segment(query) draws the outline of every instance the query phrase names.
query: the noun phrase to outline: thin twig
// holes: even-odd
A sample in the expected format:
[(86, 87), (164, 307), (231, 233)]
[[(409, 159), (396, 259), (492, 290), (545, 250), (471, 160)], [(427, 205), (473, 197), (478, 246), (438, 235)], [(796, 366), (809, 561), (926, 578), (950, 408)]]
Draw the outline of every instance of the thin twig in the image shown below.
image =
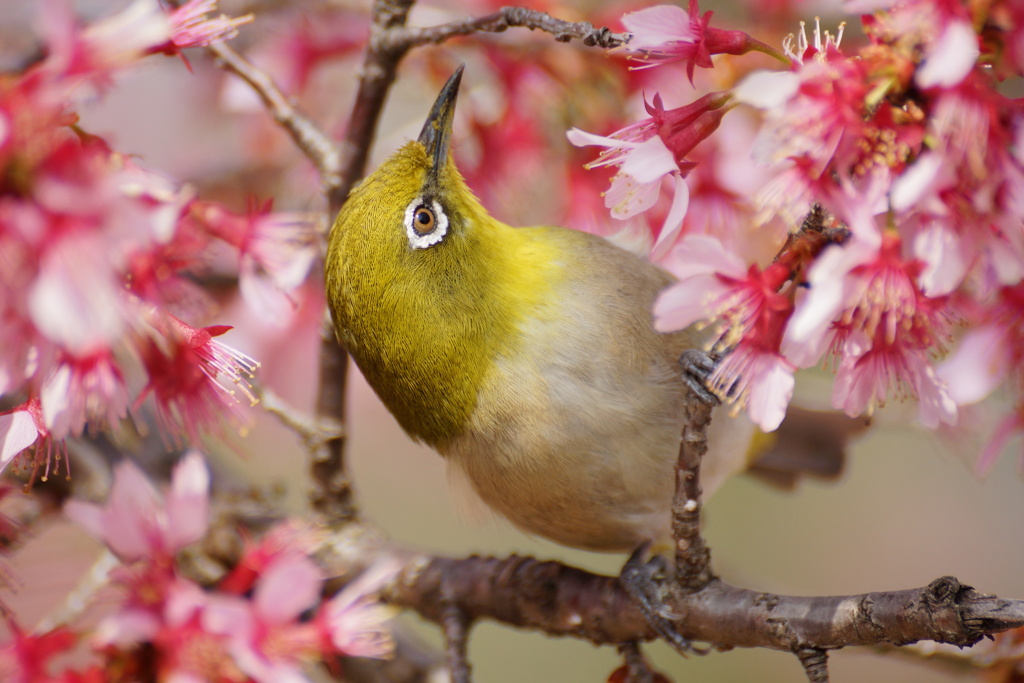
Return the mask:
[[(313, 444), (310, 453), (311, 490), (309, 494), (311, 505), (327, 526), (341, 525), (354, 519), (358, 516), (344, 459), (345, 430), (341, 429), (335, 436)], [(316, 411), (319, 417), (344, 425), (345, 413), (345, 397), (348, 368), (348, 354), (336, 340), (332, 326), (326, 321), (321, 333)]]
[(320, 176), (325, 192), (329, 193), (340, 183), (339, 172), (341, 164), (340, 148), (324, 132), (295, 108), (289, 98), (277, 86), (266, 72), (254, 66), (226, 44), (218, 43), (207, 47), (208, 51), (217, 59), (220, 66), (244, 80), (260, 98), (273, 118), (292, 138), (296, 145), (315, 166)]
[(596, 28), (589, 22), (570, 22), (555, 18), (544, 12), (523, 7), (505, 6), (495, 13), (482, 17), (465, 19), (431, 27), (405, 27), (388, 33), (387, 40), (395, 49), (407, 50), (420, 45), (440, 43), (453, 37), (462, 36), (483, 32), (499, 33), (513, 27), (522, 27), (552, 34), (557, 41), (566, 43), (576, 38), (586, 45), (604, 48), (614, 48), (622, 45), (628, 41), (628, 34), (613, 33), (608, 27)]
[(256, 385), (256, 395), (259, 399), (261, 407), (298, 435), (307, 446), (313, 447), (327, 440), (345, 437), (344, 424), (323, 416), (306, 414), (294, 406), (287, 403), (274, 391), (262, 385)]
[(802, 648), (796, 651), (797, 656), (805, 670), (809, 683), (829, 683), (828, 663), (828, 654), (825, 650), (814, 648)]
[(447, 660), (451, 683), (472, 683), (471, 668), (468, 660), (467, 651), (468, 631), (470, 623), (456, 602), (448, 602), (442, 609), (442, 616), (441, 625), (445, 636)]
[(694, 393), (690, 393), (685, 403), (683, 413), (683, 427), (676, 471), (676, 486), (672, 509), (672, 522), (673, 536), (676, 546), (676, 578), (681, 588), (691, 591), (699, 590), (713, 579), (710, 567), (710, 552), (700, 531), (702, 510), (700, 476), (701, 461), (708, 449), (707, 430), (711, 420), (712, 405)]

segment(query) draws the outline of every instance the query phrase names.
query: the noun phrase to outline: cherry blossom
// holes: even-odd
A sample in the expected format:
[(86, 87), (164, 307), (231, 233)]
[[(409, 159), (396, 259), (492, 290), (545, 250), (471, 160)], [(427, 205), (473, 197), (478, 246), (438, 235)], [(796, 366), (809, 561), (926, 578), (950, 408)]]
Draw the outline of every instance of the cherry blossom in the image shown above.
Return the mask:
[[(55, 438), (47, 428), (42, 405), (39, 397), (32, 397), (22, 404), (6, 412), (0, 414), (0, 472), (12, 462), (16, 462), (16, 468), (27, 470), (34, 476), (41, 468), (43, 481), (47, 480), (52, 468), (55, 472), (63, 459), (67, 476), (70, 477), (70, 473), (66, 450), (63, 440)], [(27, 452), (28, 456), (18, 456)]]
[(904, 257), (902, 241), (896, 232), (878, 230), (868, 202), (849, 210), (852, 237), (849, 243), (827, 250), (808, 272), (808, 294), (800, 299), (783, 343), (785, 355), (804, 368), (817, 362), (827, 350), (835, 354), (839, 364), (832, 405), (854, 416), (885, 402), (891, 391), (899, 398), (913, 397), (919, 400), (921, 421), (932, 428), (943, 422), (954, 425), (957, 413), (945, 383), (937, 376), (930, 355), (943, 350), (948, 334), (949, 320), (944, 299), (927, 298), (918, 281), (924, 264)]
[(763, 272), (755, 266), (748, 267), (714, 237), (690, 234), (683, 238), (666, 259), (665, 266), (680, 279), (659, 296), (654, 308), (656, 330), (667, 331), (684, 328), (704, 320), (714, 326), (713, 348), (729, 351), (708, 380), (709, 387), (723, 398), (740, 407), (747, 407), (752, 420), (766, 431), (774, 430), (781, 422), (794, 389), (793, 365), (780, 354), (781, 340), (793, 303), (777, 291), (791, 275), (783, 265), (775, 264)]
[(42, 409), (37, 398), (5, 413), (0, 413), (0, 462), (5, 466), (18, 454), (36, 442), (40, 437), (44, 437), (48, 434), (42, 416)]
[(227, 638), (227, 650), (239, 668), (254, 680), (263, 683), (282, 681), (304, 683), (308, 680), (302, 672), (303, 665), (324, 655), (333, 654), (381, 658), (392, 654), (392, 641), (385, 625), (392, 613), (370, 596), (395, 573), (395, 567), (390, 564), (377, 565), (347, 586), (336, 596), (322, 605), (311, 621), (302, 620), (301, 615), (318, 603), (323, 574), (305, 555), (287, 552), (276, 555), (264, 569), (255, 583), (251, 599), (239, 597), (219, 597), (211, 600), (202, 617), (203, 626), (208, 632)]
[[(72, 649), (77, 640), (76, 634), (66, 628), (59, 628), (43, 633), (24, 632), (13, 619), (8, 619), (7, 623), (12, 635), (11, 640), (0, 647), (0, 678), (11, 683), (39, 683), (64, 680), (51, 678), (50, 670), (54, 659)], [(95, 678), (98, 683), (106, 679)]]
[(615, 219), (628, 220), (651, 208), (657, 201), (665, 178), (672, 178), (672, 202), (652, 248), (651, 255), (654, 260), (662, 259), (678, 235), (685, 217), (690, 197), (689, 189), (684, 179), (696, 165), (685, 158), (696, 145), (715, 131), (728, 109), (728, 97), (720, 93), (710, 93), (685, 106), (666, 110), (657, 94), (651, 104), (645, 104), (650, 117), (606, 136), (600, 136), (573, 129), (568, 132), (569, 141), (576, 146), (596, 145), (605, 147), (598, 160), (585, 165), (589, 169), (615, 165), (619, 170), (605, 196), (605, 204)]
[(151, 48), (151, 51), (158, 51), (167, 54), (174, 54), (185, 48), (206, 46), (231, 39), (238, 34), (238, 27), (252, 21), (254, 17), (249, 14), (234, 19), (222, 14), (211, 18), (206, 16), (215, 11), (218, 0), (191, 0), (170, 12), (168, 17), (170, 26), (170, 39), (168, 43)]
[(644, 64), (641, 68), (677, 61), (685, 61), (688, 78), (692, 84), (695, 67), (712, 68), (711, 54), (726, 54), (739, 55), (764, 46), (742, 31), (730, 31), (710, 27), (709, 22), (713, 12), (709, 11), (700, 16), (697, 0), (690, 0), (687, 11), (673, 5), (659, 5), (624, 15), (621, 21), (632, 36), (624, 48), (639, 57)]
[(1000, 423), (977, 462), (978, 471), (984, 472), (991, 468), (998, 454), (1013, 435), (1024, 431), (1024, 422), (1020, 419), (1024, 402), (1024, 335), (1020, 323), (1024, 314), (1024, 284), (1018, 283), (1013, 286), (1001, 288), (995, 296), (993, 305), (985, 310), (981, 321), (962, 338), (955, 352), (938, 367), (938, 375), (949, 385), (951, 398), (959, 405), (974, 404), (989, 396), (1005, 383), (1016, 406)]
[(372, 597), (383, 584), (393, 579), (399, 568), (398, 562), (388, 561), (375, 563), (324, 605), (319, 612), (317, 620), (322, 637), (335, 651), (358, 657), (387, 658), (393, 654), (394, 642), (387, 626), (394, 610), (382, 604)]
[(202, 428), (216, 428), (221, 416), (243, 426), (247, 420), (234, 395), (237, 389), (254, 405), (258, 402), (249, 382), (259, 364), (244, 354), (213, 339), (231, 330), (230, 326), (215, 326), (195, 328), (170, 315), (158, 322), (158, 333), (143, 343), (141, 357), (149, 379), (136, 404), (152, 393), (164, 432), (172, 437), (182, 432), (193, 442), (198, 442)]
[(205, 535), (208, 521), (209, 472), (200, 453), (193, 451), (183, 457), (173, 470), (170, 487), (166, 497), (162, 496), (138, 466), (127, 460), (117, 467), (109, 499), (104, 507), (75, 500), (69, 501), (65, 506), (65, 514), (98, 539), (104, 541), (118, 557), (127, 562), (158, 556), (168, 557)]
[(314, 219), (306, 214), (271, 212), (272, 202), (252, 207), (246, 215), (233, 214), (217, 204), (197, 202), (191, 208), (191, 213), (210, 234), (236, 248), (240, 257), (240, 290), (255, 311), (265, 312), (269, 319), (281, 320), (283, 311), (275, 295), (289, 297), (304, 281), (317, 254), (317, 243)]

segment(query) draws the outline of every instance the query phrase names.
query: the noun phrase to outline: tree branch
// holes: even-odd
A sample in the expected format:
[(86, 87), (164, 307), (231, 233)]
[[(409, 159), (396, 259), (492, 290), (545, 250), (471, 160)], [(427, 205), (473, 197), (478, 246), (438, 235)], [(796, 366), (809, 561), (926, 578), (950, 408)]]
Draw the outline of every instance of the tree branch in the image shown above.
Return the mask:
[(260, 98), (273, 118), (291, 137), (296, 145), (315, 166), (326, 193), (338, 185), (341, 162), (340, 149), (328, 136), (295, 108), (289, 98), (279, 89), (266, 72), (254, 66), (225, 43), (217, 43), (206, 48), (216, 59), (219, 66), (243, 79)]
[[(847, 596), (808, 597), (776, 595), (735, 587), (716, 579), (670, 605), (680, 633), (689, 640), (707, 642), (717, 647), (762, 647), (799, 653), (805, 650), (831, 650), (853, 645), (904, 644), (927, 640), (967, 647), (985, 636), (1024, 625), (1024, 601), (982, 595), (951, 577), (943, 577), (922, 588)], [(654, 639), (655, 633), (616, 578), (596, 575), (558, 563), (517, 556), (502, 559), (476, 556), (463, 559), (421, 557), (409, 562), (400, 577), (384, 595), (390, 603), (412, 609), (435, 623), (443, 622), (445, 605), (455, 605), (471, 620), (490, 618), (516, 627), (539, 630), (552, 635), (578, 637), (599, 645)]]
[(628, 41), (628, 34), (616, 34), (606, 27), (596, 28), (589, 22), (570, 22), (555, 18), (544, 12), (523, 7), (507, 6), (492, 14), (476, 18), (470, 18), (432, 27), (405, 27), (389, 32), (386, 38), (394, 49), (405, 50), (425, 44), (437, 44), (454, 37), (463, 36), (482, 32), (499, 33), (513, 27), (522, 27), (552, 34), (557, 41), (566, 43), (576, 38), (586, 45), (604, 48), (614, 48), (622, 45)]
[(284, 401), (277, 393), (262, 385), (256, 384), (255, 393), (265, 411), (274, 416), (284, 425), (298, 435), (308, 447), (313, 447), (317, 444), (330, 439), (340, 438), (345, 435), (344, 426), (329, 418), (306, 414)]
[(710, 552), (700, 532), (702, 505), (701, 501), (702, 491), (699, 478), (701, 462), (708, 448), (707, 429), (711, 421), (712, 405), (690, 391), (683, 410), (683, 427), (676, 471), (676, 486), (672, 509), (672, 522), (673, 536), (676, 546), (676, 579), (680, 588), (687, 590), (698, 590), (713, 579), (710, 566)]

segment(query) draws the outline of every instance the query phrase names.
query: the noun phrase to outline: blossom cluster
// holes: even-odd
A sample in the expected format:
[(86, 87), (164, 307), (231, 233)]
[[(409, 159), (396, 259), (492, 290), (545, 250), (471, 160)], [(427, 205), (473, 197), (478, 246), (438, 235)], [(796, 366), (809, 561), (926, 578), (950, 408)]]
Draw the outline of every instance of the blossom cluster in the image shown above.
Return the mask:
[(221, 325), (204, 327), (194, 322), (209, 312), (209, 301), (197, 283), (217, 247), (230, 246), (239, 256), (240, 290), (262, 308), (267, 289), (286, 293), (302, 283), (315, 255), (315, 229), (307, 217), (272, 212), (269, 203), (239, 214), (198, 198), (189, 187), (144, 166), (79, 127), (76, 110), (104, 93), (121, 73), (152, 54), (181, 55), (181, 50), (231, 38), (251, 17), (212, 16), (216, 0), (193, 0), (171, 10), (152, 0), (136, 0), (118, 14), (84, 25), (76, 20), (67, 1), (40, 2), (39, 23), (44, 32), (44, 55), (20, 72), (0, 74), (0, 395), (7, 410), (0, 414), (0, 470), (11, 462), (45, 477), (65, 459), (61, 443), (87, 429), (114, 429), (150, 395), (165, 436), (170, 442), (197, 441), (202, 430), (219, 426), (222, 416), (240, 426), (247, 420), (235, 394), (256, 400), (249, 384), (257, 362), (213, 339), (231, 328)]
[(386, 624), (391, 612), (372, 597), (395, 570), (384, 563), (371, 568), (330, 599), (322, 600), (324, 574), (310, 558), (316, 535), (287, 522), (269, 530), (259, 542), (249, 543), (238, 565), (214, 586), (205, 588), (184, 576), (177, 566), (176, 554), (205, 537), (208, 527), (210, 475), (201, 455), (194, 451), (185, 455), (174, 469), (167, 496), (162, 495), (135, 464), (127, 461), (117, 467), (108, 501), (103, 506), (76, 501), (66, 503), (65, 514), (105, 545), (121, 562), (109, 576), (120, 596), (89, 636), (94, 655), (103, 660), (83, 671), (59, 669), (59, 656), (77, 643), (81, 635), (63, 627), (43, 634), (26, 634), (11, 622), (12, 640), (0, 646), (0, 678), (6, 681), (61, 683), (101, 683), (142, 678), (140, 651), (148, 644), (153, 648), (148, 677), (161, 680), (243, 683), (306, 682), (303, 666), (339, 656), (388, 657), (393, 646)]
[[(867, 412), (891, 399), (917, 399), (920, 422), (929, 427), (955, 425), (964, 407), (1006, 387), (1014, 404), (980, 463), (984, 469), (1009, 437), (1024, 430), (1024, 202), (1024, 108), (998, 87), (1003, 79), (1024, 75), (1024, 21), (1014, 2), (1003, 0), (985, 4), (891, 0), (845, 3), (848, 10), (870, 12), (861, 17), (866, 42), (851, 49), (843, 43), (843, 24), (833, 34), (816, 25), (810, 40), (803, 27), (775, 52), (762, 44), (713, 29), (692, 0), (688, 10), (663, 5), (625, 15), (623, 22), (633, 36), (624, 48), (646, 67), (683, 61), (688, 67), (678, 89), (689, 90), (694, 67), (714, 67), (709, 55), (739, 53), (730, 46), (742, 44), (780, 59), (786, 69), (742, 72), (730, 88), (706, 94), (685, 106), (666, 110), (657, 95), (648, 106), (650, 117), (604, 137), (570, 130), (570, 142), (606, 147), (595, 166), (612, 165), (618, 170), (605, 197), (614, 219), (632, 218), (655, 204), (669, 177), (676, 199), (650, 256), (680, 278), (655, 304), (656, 325), (662, 331), (709, 323), (715, 331), (709, 343), (726, 354), (710, 381), (714, 389), (747, 410), (764, 430), (777, 428), (793, 395), (795, 370), (829, 362), (836, 371), (832, 404), (852, 416)], [(727, 191), (735, 179), (715, 178), (696, 145), (724, 145), (714, 132), (734, 119), (748, 130), (749, 145), (731, 153), (748, 166), (745, 195)], [(830, 247), (800, 248), (809, 215), (819, 216), (814, 233), (836, 236)], [(710, 192), (713, 200), (697, 205), (698, 192)], [(758, 255), (752, 243), (769, 245)], [(691, 206), (676, 209), (683, 195)]]

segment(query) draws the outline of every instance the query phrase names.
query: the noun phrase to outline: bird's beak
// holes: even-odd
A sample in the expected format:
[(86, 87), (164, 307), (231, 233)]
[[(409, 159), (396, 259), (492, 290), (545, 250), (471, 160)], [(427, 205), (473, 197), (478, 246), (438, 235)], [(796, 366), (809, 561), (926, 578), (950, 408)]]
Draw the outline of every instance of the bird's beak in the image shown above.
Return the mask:
[(420, 133), (418, 140), (425, 147), (427, 154), (432, 158), (432, 167), (431, 174), (436, 177), (447, 159), (450, 146), (455, 107), (462, 74), (465, 65), (460, 65), (442, 88)]

